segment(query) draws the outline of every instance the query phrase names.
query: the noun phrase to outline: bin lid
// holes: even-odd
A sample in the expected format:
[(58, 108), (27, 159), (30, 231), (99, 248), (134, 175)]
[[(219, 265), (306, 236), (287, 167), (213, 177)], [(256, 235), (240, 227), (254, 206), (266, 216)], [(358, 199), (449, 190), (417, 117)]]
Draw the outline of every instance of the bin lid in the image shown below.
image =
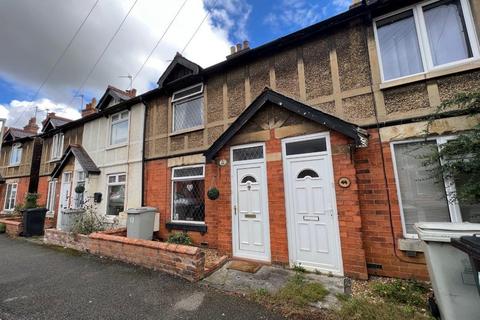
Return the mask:
[(151, 207), (140, 207), (138, 208), (131, 208), (127, 210), (127, 214), (130, 215), (136, 215), (145, 213), (149, 213), (153, 212), (154, 213), (158, 212), (157, 208)]
[(452, 245), (457, 248), (465, 252), (470, 256), (477, 260), (480, 260), (480, 234), (473, 236), (463, 236), (459, 239), (452, 239)]
[(461, 223), (433, 222), (421, 222), (419, 223), (415, 223), (415, 228), (421, 240), (426, 241), (447, 242), (451, 242), (451, 238), (459, 238), (463, 236), (471, 236), (476, 233), (480, 233), (480, 224), (476, 223), (467, 223), (469, 222)]

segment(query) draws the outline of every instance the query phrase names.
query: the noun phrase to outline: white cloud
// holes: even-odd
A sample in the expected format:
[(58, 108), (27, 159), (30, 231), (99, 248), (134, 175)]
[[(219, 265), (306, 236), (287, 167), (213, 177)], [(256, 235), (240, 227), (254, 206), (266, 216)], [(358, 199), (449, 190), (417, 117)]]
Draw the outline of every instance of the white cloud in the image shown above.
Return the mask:
[[(17, 0), (15, 1), (0, 1), (0, 43), (6, 44), (0, 51), (0, 77), (21, 88), (28, 88), (32, 91), (36, 90), (92, 6), (94, 1), (58, 0)], [(18, 123), (21, 127), (32, 114), (35, 104), (50, 102), (58, 111), (71, 102), (68, 110), (80, 109), (80, 99), (72, 99), (72, 95), (76, 91), (132, 4), (134, 0), (101, 0), (97, 6), (63, 59), (34, 102), (32, 96), (21, 97), (23, 108), (12, 103), (1, 106), (10, 111), (8, 117), (14, 119), (20, 115), (19, 110), (27, 110)], [(128, 79), (119, 77), (128, 74), (135, 74), (176, 13), (183, 1), (140, 0), (137, 4), (86, 84), (83, 91), (86, 95), (99, 97), (109, 84), (125, 89), (129, 86)], [(230, 47), (229, 35), (233, 34), (240, 39), (246, 37), (246, 24), (251, 8), (244, 0), (218, 1), (208, 20), (203, 24), (183, 55), (204, 67), (217, 63), (225, 59)], [(206, 0), (205, 6), (202, 0), (189, 0), (135, 82), (134, 87), (141, 93), (152, 88), (175, 53), (183, 48), (212, 5), (212, 0)], [(64, 111), (69, 115), (74, 116), (73, 111)]]
[(351, 0), (333, 0), (333, 5), (340, 10), (344, 10), (348, 9), (352, 2)]
[(41, 120), (45, 118), (47, 112), (54, 112), (59, 116), (74, 120), (80, 118), (80, 112), (76, 109), (63, 104), (58, 104), (48, 99), (45, 98), (34, 101), (18, 100), (12, 100), (9, 104), (5, 105), (0, 104), (0, 118), (7, 118), (6, 126), (23, 127), (34, 114), (37, 106), (37, 124), (40, 124)]
[(311, 3), (305, 0), (282, 0), (280, 4), (274, 7), (274, 10), (265, 17), (264, 22), (272, 27), (275, 31), (279, 31), (281, 26), (283, 28), (286, 27), (302, 28), (320, 21), (325, 16), (326, 10), (326, 6), (319, 3)]

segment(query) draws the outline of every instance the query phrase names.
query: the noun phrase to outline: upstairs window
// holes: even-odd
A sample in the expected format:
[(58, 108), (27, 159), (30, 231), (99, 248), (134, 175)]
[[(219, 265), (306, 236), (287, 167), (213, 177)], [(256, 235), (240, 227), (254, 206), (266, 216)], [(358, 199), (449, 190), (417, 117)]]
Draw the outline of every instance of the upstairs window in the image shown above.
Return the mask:
[(128, 139), (129, 123), (129, 111), (125, 111), (120, 113), (114, 114), (111, 118), (110, 142), (110, 145), (118, 145), (127, 143)]
[(193, 86), (176, 92), (172, 94), (173, 116), (173, 132), (179, 132), (202, 127), (203, 125), (203, 84), (198, 84)]
[(434, 2), (430, 1), (406, 8), (399, 12), (375, 20), (375, 31), (383, 82), (430, 71), (442, 67), (464, 62), (470, 59), (479, 57), (478, 44), (476, 39), (473, 21), (468, 0), (442, 0)]
[(63, 153), (64, 140), (64, 136), (63, 133), (59, 133), (53, 136), (53, 137), (51, 153), (51, 160), (57, 160), (61, 158)]
[(9, 165), (14, 166), (14, 165), (18, 165), (21, 163), (22, 153), (22, 148), (21, 144), (17, 143), (15, 144), (13, 144), (10, 155)]

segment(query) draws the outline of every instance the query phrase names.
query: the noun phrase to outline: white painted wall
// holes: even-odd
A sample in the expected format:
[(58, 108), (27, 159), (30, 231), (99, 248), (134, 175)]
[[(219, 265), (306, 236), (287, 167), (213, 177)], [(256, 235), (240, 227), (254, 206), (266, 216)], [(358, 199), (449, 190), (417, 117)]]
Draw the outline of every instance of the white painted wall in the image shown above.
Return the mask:
[[(107, 175), (117, 173), (126, 173), (127, 177), (125, 196), (125, 209), (141, 207), (142, 185), (142, 165), (143, 143), (143, 131), (145, 111), (145, 106), (141, 103), (131, 107), (129, 114), (129, 140), (125, 145), (112, 147), (109, 144), (111, 116), (107, 117), (103, 117), (89, 122), (84, 125), (82, 146), (86, 151), (101, 171), (101, 175), (91, 175), (87, 178), (86, 185), (86, 195), (93, 200), (93, 195), (96, 191), (102, 193), (102, 202), (96, 206), (99, 214), (106, 214), (107, 200)], [(125, 223), (124, 219), (120, 219), (121, 224)]]

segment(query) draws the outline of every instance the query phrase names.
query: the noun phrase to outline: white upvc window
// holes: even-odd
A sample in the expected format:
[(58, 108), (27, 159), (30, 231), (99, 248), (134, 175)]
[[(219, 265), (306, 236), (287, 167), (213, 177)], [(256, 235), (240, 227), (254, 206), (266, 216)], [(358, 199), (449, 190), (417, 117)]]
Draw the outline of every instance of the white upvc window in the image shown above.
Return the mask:
[(172, 129), (173, 133), (198, 129), (203, 127), (203, 84), (199, 84), (192, 86), (173, 93), (172, 98), (172, 104), (173, 108), (172, 117)]
[(110, 133), (110, 140), (109, 144), (113, 146), (126, 144), (128, 142), (129, 128), (129, 111), (124, 111), (119, 113), (118, 113), (111, 116)]
[(172, 171), (172, 221), (184, 223), (204, 223), (205, 217), (205, 205), (204, 196), (205, 192), (204, 183), (204, 165), (196, 165), (194, 166), (189, 166), (173, 168)]
[(107, 215), (118, 216), (120, 212), (124, 212), (125, 199), (126, 173), (119, 173), (117, 174), (112, 174), (107, 176)]
[(55, 210), (56, 189), (57, 183), (57, 179), (55, 179), (50, 181), (49, 181), (48, 185), (47, 202), (46, 206), (48, 214), (53, 214)]
[(374, 20), (374, 29), (381, 72), (383, 82), (399, 79), (471, 61), (480, 57), (479, 48), (473, 18), (468, 0), (436, 0), (432, 1), (426, 1), (416, 5), (407, 7)]
[(427, 140), (416, 140), (391, 143), (396, 184), (404, 235), (407, 238), (418, 238), (413, 226), (418, 222), (471, 222), (480, 223), (480, 204), (467, 204), (455, 199), (456, 187), (464, 183), (462, 178), (436, 177), (434, 173), (442, 164), (443, 160), (434, 165), (426, 166), (424, 161), (439, 148), (450, 140), (456, 139), (452, 136), (431, 138)]
[(51, 160), (57, 160), (61, 158), (63, 154), (64, 140), (64, 134), (62, 133), (58, 133), (53, 136), (52, 143), (51, 156)]
[(12, 145), (10, 156), (9, 165), (12, 166), (18, 165), (21, 163), (22, 153), (22, 146), (20, 143), (16, 143)]
[(6, 193), (5, 197), (4, 210), (7, 211), (13, 211), (15, 208), (16, 202), (17, 190), (18, 184), (16, 183), (8, 183), (6, 187)]

